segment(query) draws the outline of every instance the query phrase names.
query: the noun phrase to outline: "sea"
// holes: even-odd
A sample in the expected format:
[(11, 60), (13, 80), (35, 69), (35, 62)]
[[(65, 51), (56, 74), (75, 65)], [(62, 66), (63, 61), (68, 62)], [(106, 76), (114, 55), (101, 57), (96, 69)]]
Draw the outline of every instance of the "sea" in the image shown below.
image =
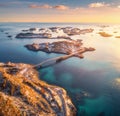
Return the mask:
[[(92, 47), (96, 49), (95, 51), (91, 52), (87, 52), (83, 54), (85, 58), (81, 59), (76, 57), (72, 57), (68, 59), (58, 63), (51, 63), (44, 66), (39, 70), (39, 78), (50, 84), (55, 85), (62, 87), (66, 90), (77, 110), (77, 116), (120, 116), (120, 38), (116, 38), (116, 36), (120, 36), (120, 24), (93, 24), (85, 23), (87, 24), (77, 23), (0, 23), (0, 62), (7, 62), (22, 63), (37, 64), (45, 60), (56, 57), (61, 56), (63, 54), (51, 53), (47, 53), (40, 51), (38, 52), (30, 51), (24, 47), (26, 44), (46, 42), (62, 41), (57, 39), (47, 39), (43, 38), (33, 39), (18, 39), (14, 37), (22, 30), (27, 29), (35, 27), (36, 28), (62, 27), (77, 27), (81, 29), (87, 29), (91, 28), (95, 30), (91, 33), (83, 34), (70, 37), (73, 39), (81, 39), (83, 43), (83, 46), (88, 47)], [(103, 37), (98, 33), (101, 31), (108, 33), (112, 35), (111, 37)], [(7, 36), (12, 36), (11, 38)]]

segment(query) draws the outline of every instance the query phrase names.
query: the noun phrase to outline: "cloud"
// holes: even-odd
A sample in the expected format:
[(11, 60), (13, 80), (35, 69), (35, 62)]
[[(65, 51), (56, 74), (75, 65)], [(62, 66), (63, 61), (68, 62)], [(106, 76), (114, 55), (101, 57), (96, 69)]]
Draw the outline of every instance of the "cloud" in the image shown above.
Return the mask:
[(0, 7), (4, 7), (8, 5), (5, 4), (0, 4)]
[(35, 8), (48, 9), (54, 9), (61, 10), (65, 10), (69, 9), (69, 7), (64, 5), (60, 5), (52, 6), (47, 4), (41, 5), (32, 4), (28, 6), (31, 8)]
[(110, 4), (107, 4), (103, 2), (95, 2), (97, 3), (92, 3), (88, 5), (90, 8), (98, 8), (110, 6)]
[(47, 4), (41, 5), (32, 4), (28, 7), (33, 8), (38, 8), (49, 9), (53, 7)]
[(69, 9), (69, 7), (64, 5), (59, 5), (52, 7), (59, 10), (65, 10)]
[(120, 8), (120, 4), (119, 6), (116, 7), (119, 8)]

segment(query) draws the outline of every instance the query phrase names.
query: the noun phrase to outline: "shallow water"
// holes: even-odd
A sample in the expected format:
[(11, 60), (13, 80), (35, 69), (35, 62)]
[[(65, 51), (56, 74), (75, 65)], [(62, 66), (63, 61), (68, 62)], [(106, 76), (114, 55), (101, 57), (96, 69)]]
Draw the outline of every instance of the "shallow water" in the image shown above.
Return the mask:
[[(62, 54), (49, 54), (42, 52), (33, 52), (28, 50), (23, 46), (26, 44), (36, 42), (38, 43), (47, 41), (49, 40), (31, 39), (16, 39), (15, 36), (18, 33), (23, 29), (27, 29), (31, 27), (37, 27), (42, 28), (40, 27), (67, 26), (71, 26), (83, 28), (93, 28), (95, 29), (93, 33), (77, 36), (71, 37), (74, 39), (82, 39), (85, 46), (91, 47), (95, 47), (96, 51), (92, 52), (88, 52), (84, 54), (85, 58), (81, 59), (73, 57), (62, 62), (55, 64), (50, 64), (39, 70), (40, 74), (40, 79), (41, 79), (51, 84), (57, 85), (62, 87), (66, 89), (69, 95), (72, 99), (78, 111), (77, 115), (80, 116), (120, 116), (120, 74), (120, 39), (114, 37), (120, 35), (120, 25), (110, 25), (110, 27), (103, 28), (98, 25), (100, 24), (57, 24), (53, 24), (45, 23), (47, 24), (37, 23), (0, 23), (0, 58), (0, 62), (9, 62), (7, 61), (16, 62), (21, 62), (33, 64), (36, 64), (46, 59), (56, 57)], [(97, 33), (102, 30), (114, 35), (112, 37), (106, 38), (102, 37)], [(12, 39), (8, 38), (6, 33), (7, 31), (11, 36), (12, 34)], [(117, 33), (113, 32), (117, 31)]]

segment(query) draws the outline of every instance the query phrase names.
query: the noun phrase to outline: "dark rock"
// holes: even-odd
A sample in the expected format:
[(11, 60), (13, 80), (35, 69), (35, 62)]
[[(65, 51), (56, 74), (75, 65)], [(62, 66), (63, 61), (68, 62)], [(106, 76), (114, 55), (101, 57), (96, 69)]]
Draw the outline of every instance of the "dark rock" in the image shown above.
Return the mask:
[(51, 34), (47, 33), (41, 33), (43, 34), (39, 33), (41, 34), (29, 33), (21, 33), (17, 35), (16, 38), (22, 38), (20, 39), (25, 38), (51, 38), (53, 36)]
[(29, 31), (36, 31), (36, 28), (30, 28)]
[(13, 36), (9, 35), (7, 37), (11, 38)]

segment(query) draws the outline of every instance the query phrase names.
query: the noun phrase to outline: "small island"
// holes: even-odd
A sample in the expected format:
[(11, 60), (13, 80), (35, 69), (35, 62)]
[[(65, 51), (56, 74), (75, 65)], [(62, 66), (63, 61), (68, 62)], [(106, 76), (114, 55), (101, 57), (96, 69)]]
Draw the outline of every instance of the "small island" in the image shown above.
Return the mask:
[(115, 38), (120, 38), (120, 36), (115, 36)]
[(33, 68), (33, 65), (26, 64), (20, 63), (13, 63), (9, 62), (7, 63), (0, 63), (0, 116), (12, 116), (14, 113), (14, 116), (48, 116), (75, 116), (76, 114), (76, 109), (71, 100), (64, 89), (60, 87), (56, 86), (50, 85), (40, 80), (38, 76), (38, 72)]
[(47, 28), (31, 28), (26, 30), (22, 30), (22, 32), (16, 35), (16, 38), (23, 39), (28, 38), (32, 39), (36, 38), (40, 38), (55, 39), (69, 39), (70, 41), (71, 37), (71, 36), (78, 35), (82, 34), (91, 33), (95, 30), (93, 29), (84, 29), (69, 27), (51, 27)]
[(95, 49), (96, 48), (88, 47), (90, 48), (84, 47), (81, 46), (83, 45), (81, 40), (76, 40), (78, 41), (72, 40), (70, 41), (62, 41), (50, 43), (49, 42), (45, 43), (36, 44), (38, 43), (29, 44), (25, 45), (26, 48), (33, 51), (43, 51), (49, 53), (56, 53), (65, 54), (65, 57), (59, 57), (63, 59), (63, 60), (68, 58), (71, 57), (75, 56), (76, 57), (83, 58), (83, 56), (84, 58), (83, 53), (89, 51), (94, 51)]
[(51, 38), (53, 36), (49, 33), (41, 33), (37, 34), (35, 33), (30, 32), (26, 33), (20, 33), (15, 37), (18, 38)]
[(105, 32), (99, 32), (98, 34), (102, 36), (103, 37), (111, 37), (114, 36)]
[(90, 28), (91, 29), (82, 29), (69, 27), (64, 27), (66, 28), (62, 28), (64, 33), (65, 33), (70, 36), (83, 34), (90, 33), (91, 33), (95, 30)]

